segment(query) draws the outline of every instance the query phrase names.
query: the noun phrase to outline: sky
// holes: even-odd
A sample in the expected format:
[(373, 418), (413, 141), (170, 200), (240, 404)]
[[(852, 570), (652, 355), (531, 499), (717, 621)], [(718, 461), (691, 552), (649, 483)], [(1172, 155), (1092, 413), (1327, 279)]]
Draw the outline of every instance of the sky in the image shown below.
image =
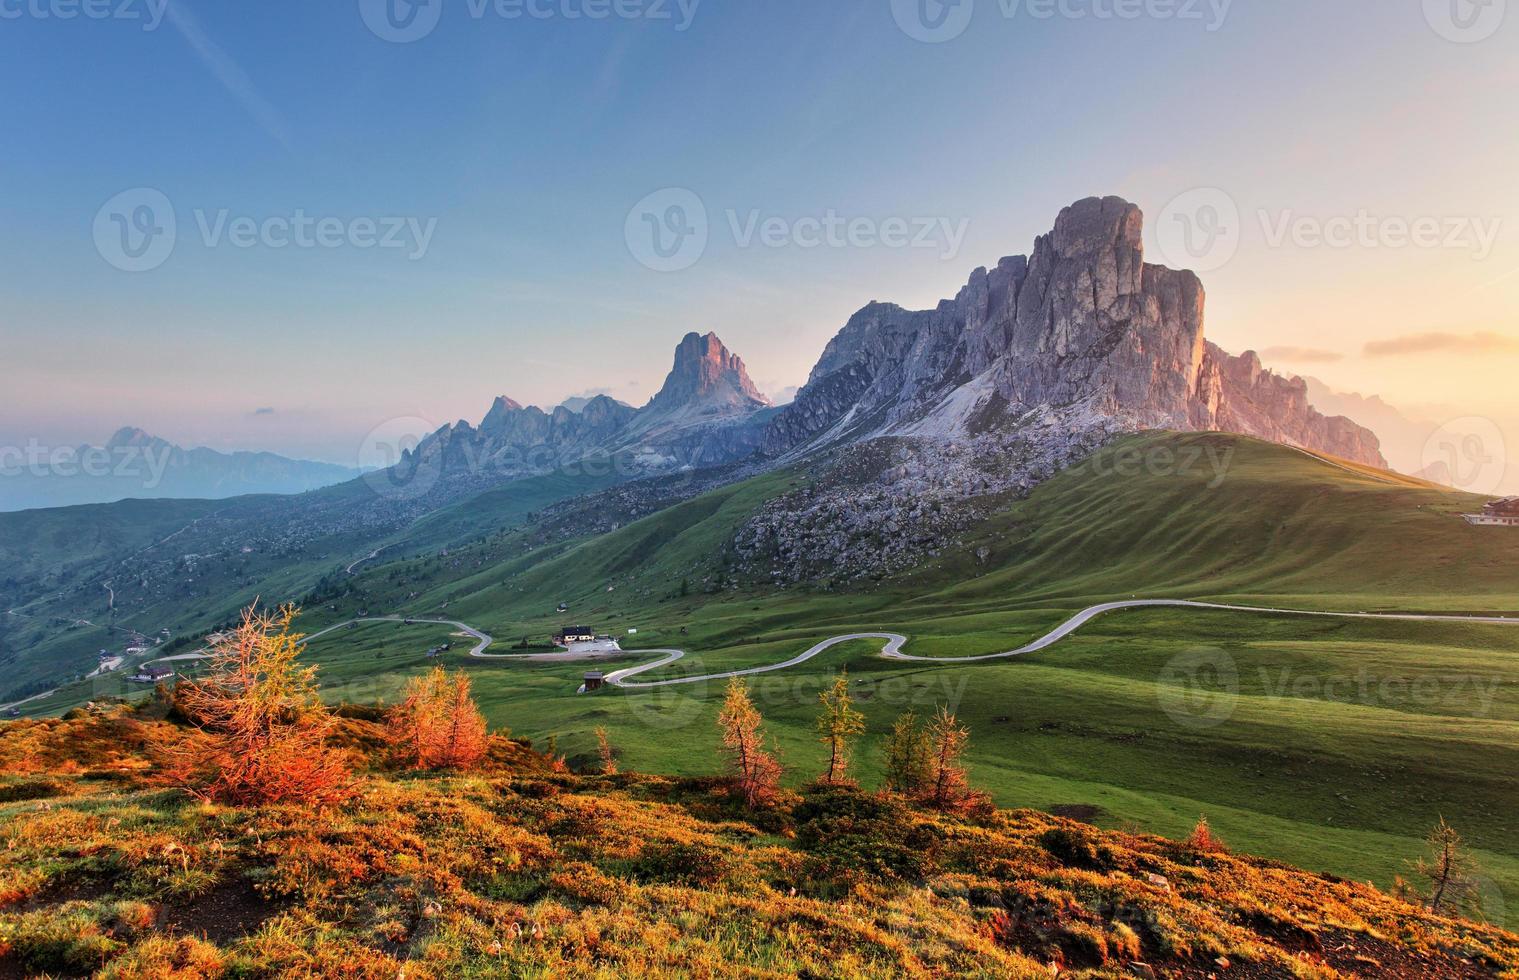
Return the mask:
[(1028, 250), (1064, 205), (1093, 194), (1121, 194), (1146, 211), (1148, 259), (1198, 269), (1208, 289), (1207, 334), (1228, 350), (1259, 349), (1269, 366), (1382, 398), (1436, 424), (1467, 415), (1494, 420), (1519, 447), (1519, 180), (1519, 13), (1459, 0), (904, 0), (349, 0), (0, 0), (0, 320), (7, 368), (0, 396), (0, 442), (93, 443), (130, 424), (186, 445), (263, 449), (351, 464), (370, 431), (401, 421), (479, 420), (497, 394), (544, 406), (595, 389), (640, 405), (658, 388), (683, 333), (715, 330), (769, 393), (798, 385), (849, 314), (873, 299), (924, 308), (955, 292), (974, 268)]

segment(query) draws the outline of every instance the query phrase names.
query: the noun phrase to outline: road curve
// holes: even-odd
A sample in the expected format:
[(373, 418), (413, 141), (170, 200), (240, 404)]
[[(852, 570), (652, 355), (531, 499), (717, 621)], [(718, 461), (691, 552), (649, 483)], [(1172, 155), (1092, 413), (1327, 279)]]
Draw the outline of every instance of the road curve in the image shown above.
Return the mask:
[(302, 646), (352, 624), (361, 623), (404, 623), (452, 626), (474, 638), (478, 643), (470, 652), (470, 656), (476, 657), (488, 656), (483, 653), (494, 641), (492, 636), (458, 621), (414, 617), (390, 616), (380, 617), (367, 617), (343, 622), (304, 637), (301, 641)]
[(941, 664), (970, 663), (1015, 657), (1051, 647), (1099, 616), (1119, 610), (1152, 607), (1177, 607), (1281, 615), (1412, 621), (1460, 622), (1496, 625), (1519, 625), (1519, 620), (1496, 616), (1477, 616), (1316, 611), (1179, 600), (1125, 600), (1094, 605), (1082, 610), (1039, 639), (1013, 650), (969, 657), (925, 657), (902, 653), (902, 647), (909, 641), (905, 635), (887, 632), (868, 632), (844, 634), (826, 639), (793, 658), (776, 664), (740, 670), (656, 681), (630, 681), (634, 676), (666, 666), (686, 656), (684, 651), (669, 649), (633, 651), (629, 653), (660, 655), (658, 660), (606, 674), (605, 683), (625, 689), (647, 688), (712, 681), (784, 669), (802, 664), (840, 643), (864, 639), (885, 640), (880, 656), (895, 660)]

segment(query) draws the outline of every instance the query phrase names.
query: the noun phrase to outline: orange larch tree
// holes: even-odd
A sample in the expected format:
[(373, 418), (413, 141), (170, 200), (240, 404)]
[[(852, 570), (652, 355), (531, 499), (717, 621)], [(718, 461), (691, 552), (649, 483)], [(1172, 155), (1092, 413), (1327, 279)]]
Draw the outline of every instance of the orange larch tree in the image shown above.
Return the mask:
[(316, 667), (298, 665), (303, 636), (290, 632), (297, 610), (288, 605), (273, 613), (259, 612), (255, 605), (244, 612), (240, 625), (214, 639), (207, 647), (207, 671), (199, 680), (179, 682), (174, 693), (175, 703), (205, 737), (183, 741), (169, 750), (169, 777), (200, 798), (239, 805), (287, 802), (324, 804), (342, 801), (351, 794), (351, 775), (345, 755), (326, 744), (336, 722), (320, 699), (315, 681)]
[(930, 724), (928, 732), (931, 750), (926, 796), (926, 801), (938, 809), (949, 811), (960, 811), (968, 808), (978, 799), (969, 786), (968, 774), (962, 763), (961, 759), (970, 736), (969, 730), (961, 726), (954, 715), (946, 708), (940, 707)]
[(486, 723), (471, 695), (471, 679), (463, 672), (452, 675), (440, 667), (424, 675), (413, 678), (408, 684), (403, 702), (390, 712), (389, 722), (391, 742), (407, 764), (426, 769), (467, 769), (476, 766), (484, 756), (487, 748)]
[(779, 786), (781, 767), (777, 759), (765, 748), (761, 716), (749, 696), (746, 684), (739, 677), (730, 678), (723, 707), (718, 720), (731, 772), (748, 805), (752, 807), (759, 806), (773, 799)]

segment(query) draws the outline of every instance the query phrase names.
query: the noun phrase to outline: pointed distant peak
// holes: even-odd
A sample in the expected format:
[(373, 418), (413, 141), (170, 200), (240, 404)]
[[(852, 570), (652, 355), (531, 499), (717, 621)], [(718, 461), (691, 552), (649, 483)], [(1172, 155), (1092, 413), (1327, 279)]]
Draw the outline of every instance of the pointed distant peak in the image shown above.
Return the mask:
[(130, 426), (121, 428), (111, 436), (105, 448), (137, 447), (154, 446), (167, 443), (139, 428)]
[(669, 408), (701, 402), (737, 411), (755, 410), (769, 405), (769, 401), (758, 389), (749, 377), (742, 359), (727, 348), (714, 331), (704, 335), (692, 332), (685, 336), (675, 350), (673, 366), (662, 388), (649, 404)]
[(496, 397), (491, 408), (481, 423), (481, 429), (490, 429), (504, 422), (508, 417), (525, 410), (521, 404), (504, 395)]

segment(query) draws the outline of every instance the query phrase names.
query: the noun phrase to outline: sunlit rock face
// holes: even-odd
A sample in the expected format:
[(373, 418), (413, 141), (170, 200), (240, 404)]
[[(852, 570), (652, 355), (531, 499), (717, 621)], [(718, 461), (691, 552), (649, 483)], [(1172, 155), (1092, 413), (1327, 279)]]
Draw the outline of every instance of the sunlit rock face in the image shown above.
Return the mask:
[(1031, 255), (1005, 258), (992, 269), (978, 268), (956, 297), (929, 311), (910, 311), (886, 303), (872, 303), (853, 316), (828, 347), (794, 402), (770, 421), (762, 443), (767, 454), (784, 455), (888, 434), (959, 438), (994, 429), (1015, 427), (1033, 412), (1058, 411), (1073, 424), (1236, 432), (1321, 451), (1376, 466), (1385, 466), (1375, 434), (1345, 418), (1327, 418), (1309, 406), (1304, 383), (1265, 372), (1253, 352), (1234, 358), (1204, 340), (1204, 290), (1197, 275), (1143, 262), (1141, 211), (1117, 197), (1085, 199), (1063, 210), (1050, 233), (1037, 238)]

